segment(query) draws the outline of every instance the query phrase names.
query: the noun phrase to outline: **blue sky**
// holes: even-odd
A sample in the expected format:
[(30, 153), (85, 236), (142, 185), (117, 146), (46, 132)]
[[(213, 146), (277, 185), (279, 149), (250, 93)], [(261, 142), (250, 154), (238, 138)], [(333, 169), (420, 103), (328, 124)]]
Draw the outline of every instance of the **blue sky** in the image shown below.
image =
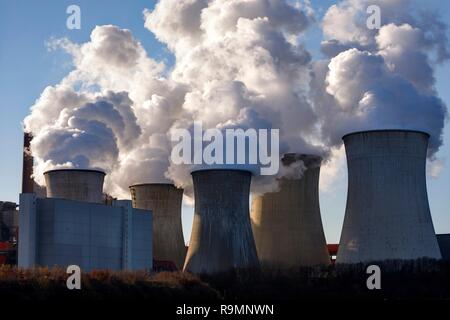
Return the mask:
[[(164, 46), (159, 43), (149, 31), (145, 29), (142, 14), (144, 8), (153, 8), (155, 1), (136, 0), (132, 1), (100, 0), (73, 1), (53, 0), (41, 1), (0, 0), (0, 95), (1, 99), (0, 116), (0, 144), (2, 152), (0, 159), (0, 200), (18, 201), (21, 183), (22, 147), (22, 127), (21, 122), (28, 113), (31, 106), (46, 86), (58, 83), (71, 68), (68, 56), (60, 51), (49, 52), (44, 43), (52, 38), (67, 37), (77, 43), (88, 41), (91, 30), (97, 25), (112, 24), (131, 30), (135, 38), (139, 39), (151, 57), (156, 60), (163, 60), (169, 65), (174, 61)], [(438, 155), (445, 161), (445, 168), (437, 179), (428, 179), (428, 188), (430, 204), (435, 228), (438, 233), (450, 233), (450, 200), (448, 196), (450, 189), (450, 170), (448, 161), (450, 161), (450, 128), (445, 128), (444, 145)], [(345, 208), (346, 192), (346, 180), (345, 173), (330, 192), (321, 192), (321, 210), (326, 234), (328, 242), (338, 242)], [(439, 95), (450, 106), (450, 62), (437, 67), (436, 78)], [(81, 30), (67, 30), (66, 25), (66, 7), (74, 3), (81, 7), (82, 17)], [(443, 21), (450, 21), (450, 2), (435, 0), (417, 2), (419, 6), (430, 9), (437, 9), (443, 16)], [(320, 57), (319, 46), (321, 39), (320, 29), (316, 26), (307, 33), (305, 38), (306, 46), (316, 57)], [(320, 17), (334, 1), (326, 0), (311, 1)], [(191, 214), (187, 213), (184, 221), (189, 222)]]

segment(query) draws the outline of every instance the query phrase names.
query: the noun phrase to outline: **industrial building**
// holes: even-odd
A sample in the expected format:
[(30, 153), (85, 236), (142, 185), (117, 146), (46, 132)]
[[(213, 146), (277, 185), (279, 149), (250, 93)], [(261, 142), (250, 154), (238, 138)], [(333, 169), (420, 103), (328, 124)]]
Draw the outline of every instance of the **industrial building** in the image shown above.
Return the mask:
[(0, 265), (5, 264), (17, 264), (17, 250), (18, 228), (18, 223), (19, 217), (17, 208), (17, 204), (12, 202), (6, 202), (0, 201)]
[(321, 157), (310, 155), (286, 154), (282, 160), (282, 165), (289, 166), (298, 161), (303, 163), (305, 167), (298, 167), (298, 171), (304, 170), (303, 174), (299, 172), (295, 175), (301, 178), (282, 178), (279, 182), (279, 191), (267, 193), (263, 195), (254, 196), (252, 201), (251, 220), (258, 256), (261, 264), (269, 267), (282, 268), (292, 268), (304, 266), (325, 265), (330, 264), (330, 260), (322, 224), (319, 203), (319, 181)]
[(137, 184), (130, 186), (130, 190), (133, 206), (135, 208), (151, 210), (153, 213), (153, 255), (155, 260), (162, 261), (170, 261), (175, 263), (178, 269), (182, 269), (186, 255), (186, 249), (183, 234), (181, 215), (183, 193), (182, 189), (177, 188), (172, 184)]
[(66, 170), (54, 170), (46, 173), (47, 193), (48, 198), (38, 198), (35, 193), (24, 193), (20, 194), (19, 252), (18, 263), (20, 267), (47, 266), (59, 266), (78, 265), (84, 271), (89, 271), (94, 269), (129, 270), (152, 270), (152, 211), (132, 208), (132, 204), (130, 200), (114, 201), (112, 206), (101, 203), (104, 173), (96, 170)]
[(431, 258), (440, 259), (441, 255), (434, 230), (429, 207), (426, 186), (426, 160), (429, 135), (423, 132), (402, 130), (378, 130), (352, 133), (343, 137), (346, 151), (348, 168), (348, 192), (345, 216), (336, 263), (354, 263), (394, 259), (403, 260), (423, 258)]
[(251, 178), (251, 172), (240, 170), (215, 169), (213, 170), (200, 170), (192, 172), (195, 197), (195, 213), (190, 242), (184, 267), (185, 271), (196, 273), (210, 273), (224, 272), (234, 268), (253, 268), (259, 266), (256, 250), (251, 227), (249, 209), (249, 197)]

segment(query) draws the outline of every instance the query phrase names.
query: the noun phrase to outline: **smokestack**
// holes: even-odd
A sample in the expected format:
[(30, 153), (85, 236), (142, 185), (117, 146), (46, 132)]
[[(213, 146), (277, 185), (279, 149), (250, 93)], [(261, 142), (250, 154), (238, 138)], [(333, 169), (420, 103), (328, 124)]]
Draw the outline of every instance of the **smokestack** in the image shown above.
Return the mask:
[(30, 144), (32, 139), (32, 134), (24, 131), (23, 152), (23, 161), (22, 184), (22, 193), (34, 193), (34, 179), (31, 177), (33, 173), (33, 159), (30, 148)]
[(183, 234), (181, 216), (183, 190), (178, 188), (171, 184), (138, 184), (130, 186), (130, 190), (133, 204), (133, 207), (141, 209), (149, 209), (153, 211), (153, 255), (156, 260), (173, 261), (179, 269), (183, 268), (184, 261), (186, 254), (186, 249)]
[(281, 268), (293, 268), (303, 266), (325, 265), (330, 264), (330, 260), (322, 224), (319, 203), (319, 181), (321, 157), (310, 155), (286, 154), (282, 160), (283, 166), (288, 166), (297, 161), (303, 161), (305, 169), (301, 178), (292, 179), (284, 178), (280, 180), (280, 190), (253, 197), (251, 216), (252, 227), (260, 263), (270, 267)]
[(56, 170), (51, 170), (44, 173), (45, 177), (47, 194), (47, 198), (59, 198), (86, 202), (103, 203), (103, 185), (105, 173), (102, 171), (97, 170), (75, 169), (54, 169)]
[(192, 172), (195, 197), (195, 214), (189, 247), (184, 267), (185, 271), (197, 273), (213, 273), (224, 272), (236, 268), (249, 268), (258, 267), (259, 263), (257, 257), (256, 250), (251, 228), (249, 213), (249, 197), (251, 178), (251, 172), (239, 170), (201, 170)]
[(337, 263), (355, 263), (393, 259), (406, 260), (426, 257), (440, 259), (441, 257), (433, 226), (428, 202), (426, 186), (426, 159), (429, 135), (421, 132), (402, 130), (382, 130), (352, 133), (343, 137), (346, 149), (348, 168), (348, 189), (347, 204), (344, 222), (337, 258)]

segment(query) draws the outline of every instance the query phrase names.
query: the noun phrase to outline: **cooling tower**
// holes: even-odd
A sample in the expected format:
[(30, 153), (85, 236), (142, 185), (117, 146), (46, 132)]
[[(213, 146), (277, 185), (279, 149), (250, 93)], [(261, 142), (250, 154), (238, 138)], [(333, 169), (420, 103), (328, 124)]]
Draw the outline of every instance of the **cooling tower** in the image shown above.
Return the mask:
[(270, 267), (286, 269), (304, 266), (324, 265), (331, 264), (323, 229), (320, 212), (318, 191), (321, 158), (316, 156), (308, 155), (287, 154), (283, 158), (282, 162), (284, 166), (288, 166), (297, 161), (303, 161), (304, 167), (303, 177), (291, 179), (284, 178), (280, 180), (280, 191), (268, 193), (254, 197), (252, 203), (251, 220), (258, 256), (261, 264)]
[(259, 265), (254, 241), (251, 228), (249, 212), (249, 197), (251, 178), (251, 172), (239, 170), (201, 170), (192, 172), (195, 197), (195, 214), (189, 247), (184, 267), (185, 271), (197, 273), (215, 273), (227, 271), (236, 268), (253, 268)]
[(175, 263), (179, 269), (182, 269), (186, 253), (186, 249), (183, 234), (181, 218), (181, 214), (183, 190), (177, 188), (171, 184), (138, 184), (130, 186), (133, 207), (141, 209), (151, 209), (153, 212), (153, 255), (155, 260), (171, 261)]
[(86, 202), (103, 203), (103, 185), (105, 173), (97, 170), (73, 169), (56, 169), (45, 172), (46, 190), (48, 198), (59, 198)]
[(343, 228), (337, 258), (337, 263), (353, 263), (393, 259), (404, 260), (426, 257), (440, 259), (441, 257), (431, 218), (426, 189), (426, 159), (429, 135), (421, 132), (400, 130), (382, 130), (352, 133), (343, 137), (346, 149), (348, 168), (348, 188), (347, 203)]

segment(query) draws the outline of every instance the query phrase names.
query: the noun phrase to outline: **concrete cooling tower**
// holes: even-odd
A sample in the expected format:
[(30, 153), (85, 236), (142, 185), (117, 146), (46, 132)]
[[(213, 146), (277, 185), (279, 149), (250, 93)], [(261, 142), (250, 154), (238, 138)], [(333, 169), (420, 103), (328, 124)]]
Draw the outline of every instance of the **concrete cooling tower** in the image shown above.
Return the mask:
[(186, 249), (183, 234), (181, 216), (183, 190), (178, 188), (171, 184), (138, 184), (130, 186), (130, 190), (132, 199), (133, 207), (140, 209), (151, 209), (153, 212), (153, 254), (155, 260), (171, 261), (175, 263), (179, 269), (182, 269), (186, 254)]
[(249, 212), (249, 197), (251, 178), (251, 172), (239, 170), (201, 170), (192, 172), (195, 197), (195, 214), (189, 247), (184, 267), (185, 271), (196, 273), (213, 273), (224, 272), (236, 268), (253, 268), (259, 266), (256, 250), (251, 228)]
[(97, 170), (73, 169), (54, 169), (56, 170), (51, 170), (44, 173), (46, 184), (46, 188), (47, 198), (59, 198), (78, 201), (99, 203), (103, 203), (103, 186), (105, 173)]
[(252, 203), (251, 220), (259, 259), (262, 265), (278, 268), (293, 268), (303, 266), (324, 265), (331, 264), (323, 229), (320, 212), (318, 191), (321, 157), (309, 155), (287, 154), (282, 159), (283, 166), (288, 166), (297, 161), (303, 161), (305, 170), (300, 178), (291, 179), (283, 178), (280, 182), (280, 190), (254, 197)]
[(382, 130), (352, 133), (343, 137), (345, 145), (348, 165), (348, 190), (346, 211), (337, 258), (337, 263), (353, 263), (396, 259), (401, 260), (416, 259), (424, 257), (440, 259), (441, 257), (431, 218), (426, 189), (426, 159), (429, 135), (421, 132), (401, 130)]

